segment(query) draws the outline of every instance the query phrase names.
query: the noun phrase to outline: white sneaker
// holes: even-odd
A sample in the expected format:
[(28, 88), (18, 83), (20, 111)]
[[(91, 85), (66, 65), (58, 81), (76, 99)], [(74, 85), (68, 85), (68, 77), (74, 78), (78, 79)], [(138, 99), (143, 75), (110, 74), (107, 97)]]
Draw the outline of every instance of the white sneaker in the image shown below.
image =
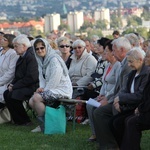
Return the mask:
[(34, 129), (30, 131), (32, 132), (41, 132), (42, 131), (40, 126), (38, 126)]
[(85, 119), (85, 120), (80, 124), (85, 125), (89, 123), (89, 119)]

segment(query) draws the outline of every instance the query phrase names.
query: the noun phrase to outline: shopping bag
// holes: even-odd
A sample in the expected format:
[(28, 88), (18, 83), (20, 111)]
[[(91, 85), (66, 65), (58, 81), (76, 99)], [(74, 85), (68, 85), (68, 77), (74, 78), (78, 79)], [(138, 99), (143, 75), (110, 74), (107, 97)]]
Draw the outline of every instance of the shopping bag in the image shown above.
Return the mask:
[[(85, 117), (86, 111), (86, 107), (85, 103), (77, 103), (76, 106), (76, 121), (77, 123), (81, 123), (83, 120), (84, 122), (84, 120), (86, 116)], [(80, 96), (75, 99), (79, 100), (81, 99), (81, 98)]]
[(46, 105), (45, 116), (44, 132), (44, 134), (62, 134), (66, 133), (66, 116), (65, 107), (61, 105), (59, 105), (58, 108), (54, 108), (47, 106)]
[(11, 116), (9, 112), (8, 108), (4, 107), (5, 108), (0, 109), (0, 124), (7, 123), (5, 122), (10, 122), (11, 120)]

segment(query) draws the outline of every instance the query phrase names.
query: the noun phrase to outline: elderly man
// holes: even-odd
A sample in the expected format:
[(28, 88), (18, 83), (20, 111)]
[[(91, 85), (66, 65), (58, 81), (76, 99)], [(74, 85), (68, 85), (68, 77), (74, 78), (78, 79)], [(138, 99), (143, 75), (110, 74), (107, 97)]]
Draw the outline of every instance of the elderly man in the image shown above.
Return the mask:
[(23, 103), (24, 100), (28, 100), (32, 95), (38, 86), (38, 81), (39, 83), (38, 76), (38, 67), (33, 50), (31, 47), (31, 44), (28, 38), (24, 35), (19, 35), (13, 40), (14, 48), (18, 55), (20, 55), (20, 56), (16, 64), (15, 75), (15, 76), (12, 82), (8, 85), (8, 89), (4, 92), (4, 97), (6, 104), (7, 107), (10, 113), (15, 124), (20, 125), (28, 125), (31, 123), (30, 119), (27, 114), (24, 108)]
[(98, 99), (100, 101), (101, 105), (101, 106), (95, 109), (93, 113), (94, 125), (96, 136), (98, 142), (100, 147), (100, 150), (109, 149), (114, 149), (114, 150), (118, 149), (118, 146), (116, 141), (113, 135), (112, 134), (108, 124), (110, 119), (112, 118), (114, 112), (112, 111), (114, 98), (116, 97), (121, 89), (122, 88), (124, 88), (126, 83), (127, 78), (127, 74), (129, 73), (131, 69), (128, 66), (126, 57), (126, 53), (131, 49), (131, 45), (127, 39), (123, 37), (118, 37), (120, 38), (116, 39), (112, 42), (113, 46), (114, 56), (115, 56), (117, 60), (121, 62), (121, 68), (119, 73), (118, 74), (118, 80), (115, 87), (114, 93), (110, 96), (106, 98), (107, 97), (102, 97)]

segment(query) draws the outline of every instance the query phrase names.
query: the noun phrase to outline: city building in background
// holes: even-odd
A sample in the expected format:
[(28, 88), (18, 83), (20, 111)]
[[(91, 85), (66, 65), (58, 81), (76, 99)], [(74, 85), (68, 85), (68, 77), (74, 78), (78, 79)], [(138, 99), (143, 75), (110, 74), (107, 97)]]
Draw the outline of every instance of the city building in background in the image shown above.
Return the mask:
[(44, 27), (45, 33), (48, 33), (54, 30), (58, 30), (58, 26), (60, 25), (60, 14), (56, 13), (52, 14), (47, 14), (44, 18), (45, 23)]
[(83, 12), (70, 12), (67, 16), (68, 25), (70, 28), (71, 32), (73, 32), (73, 33), (79, 30), (82, 25), (83, 25), (84, 21), (84, 19)]
[(95, 21), (101, 20), (102, 21), (106, 20), (107, 22), (107, 29), (110, 29), (110, 12), (108, 8), (103, 8), (101, 9), (97, 9), (94, 13), (94, 17)]

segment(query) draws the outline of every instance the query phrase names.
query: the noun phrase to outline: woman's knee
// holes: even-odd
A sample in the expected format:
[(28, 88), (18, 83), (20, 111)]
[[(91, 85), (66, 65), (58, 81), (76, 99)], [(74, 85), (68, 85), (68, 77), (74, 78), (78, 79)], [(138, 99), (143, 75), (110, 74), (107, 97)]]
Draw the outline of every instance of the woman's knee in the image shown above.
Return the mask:
[(43, 99), (40, 94), (36, 93), (37, 94), (34, 94), (32, 98), (31, 98), (29, 102), (30, 102), (31, 105), (36, 104), (34, 103), (39, 103), (43, 102)]
[(32, 96), (29, 100), (29, 105), (32, 109), (33, 107), (33, 98)]

